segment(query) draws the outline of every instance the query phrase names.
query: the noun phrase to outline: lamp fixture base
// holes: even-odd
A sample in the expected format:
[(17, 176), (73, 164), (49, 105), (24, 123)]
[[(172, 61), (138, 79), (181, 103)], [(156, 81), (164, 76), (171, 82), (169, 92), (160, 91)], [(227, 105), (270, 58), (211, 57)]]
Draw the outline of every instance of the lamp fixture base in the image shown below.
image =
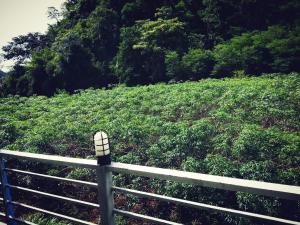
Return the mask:
[(100, 157), (97, 157), (97, 164), (101, 166), (109, 165), (111, 164), (111, 160), (110, 153), (109, 155), (105, 155)]

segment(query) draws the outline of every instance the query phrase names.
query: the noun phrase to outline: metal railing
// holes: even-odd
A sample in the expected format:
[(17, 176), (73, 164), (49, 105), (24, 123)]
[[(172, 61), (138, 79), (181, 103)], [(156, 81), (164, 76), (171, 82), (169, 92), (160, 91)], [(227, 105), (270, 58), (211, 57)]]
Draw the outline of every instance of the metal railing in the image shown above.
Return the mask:
[[(101, 168), (97, 164), (96, 160), (83, 159), (31, 153), (4, 150), (0, 150), (1, 170), (1, 181), (3, 193), (3, 201), (5, 208), (5, 215), (0, 213), (7, 218), (8, 224), (13, 225), (19, 222), (32, 225), (33, 223), (16, 218), (14, 214), (14, 206), (22, 207), (29, 210), (49, 215), (78, 224), (95, 225), (93, 223), (40, 208), (19, 202), (13, 200), (11, 193), (12, 189), (59, 200), (94, 208), (100, 208), (101, 225), (114, 225), (114, 215), (118, 214), (123, 216), (151, 222), (158, 224), (180, 225), (178, 223), (115, 208), (113, 201), (113, 192), (123, 193), (157, 200), (165, 202), (174, 203), (182, 206), (225, 213), (288, 224), (300, 225), (300, 222), (238, 210), (221, 207), (167, 196), (144, 192), (120, 187), (112, 186), (112, 172), (173, 181), (198, 185), (233, 191), (239, 191), (280, 198), (298, 201), (300, 200), (300, 187), (294, 186), (232, 178), (174, 170), (119, 163), (113, 163)], [(78, 184), (98, 189), (98, 204), (52, 194), (27, 188), (10, 184), (8, 181), (7, 172), (20, 174)], [(5, 160), (12, 158), (37, 162), (41, 162), (59, 166), (67, 166), (94, 169), (97, 173), (97, 183), (71, 179), (37, 173), (5, 167)]]

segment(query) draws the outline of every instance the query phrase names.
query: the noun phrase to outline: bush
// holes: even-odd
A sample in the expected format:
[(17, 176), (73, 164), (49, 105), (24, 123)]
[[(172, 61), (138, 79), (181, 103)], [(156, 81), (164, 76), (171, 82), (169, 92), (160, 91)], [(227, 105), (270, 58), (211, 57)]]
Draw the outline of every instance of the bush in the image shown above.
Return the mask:
[(39, 213), (35, 213), (35, 214), (30, 215), (28, 219), (31, 222), (36, 224), (51, 225), (70, 225), (70, 223), (64, 222), (62, 222), (55, 218), (51, 218), (50, 216), (50, 218), (46, 217)]
[(214, 63), (214, 59), (211, 51), (202, 49), (190, 49), (182, 58), (182, 65), (184, 69), (184, 73), (186, 74), (186, 79), (190, 79), (195, 80), (201, 79), (209, 77), (212, 71)]
[(248, 163), (242, 164), (239, 171), (241, 176), (243, 179), (256, 180), (268, 182), (272, 182), (270, 181), (274, 180), (275, 170), (274, 166), (271, 161), (249, 161)]
[(296, 62), (299, 58), (299, 47), (300, 39), (298, 31), (299, 27), (290, 28), (279, 26), (271, 26), (265, 31), (257, 31), (247, 32), (235, 37), (224, 43), (216, 45), (213, 51), (213, 54), (216, 62), (214, 66), (213, 74), (219, 77), (229, 76), (234, 74), (234, 71), (244, 71), (245, 74), (259, 75), (263, 73), (275, 72), (300, 71), (300, 67)]
[(256, 125), (246, 125), (242, 130), (239, 136), (235, 142), (232, 151), (233, 155), (241, 161), (256, 160), (271, 160), (277, 158), (279, 153), (284, 146), (288, 145), (288, 140), (285, 140), (280, 131), (276, 129), (264, 129)]
[(175, 80), (179, 80), (184, 79), (184, 75), (183, 74), (184, 72), (182, 68), (181, 61), (180, 57), (176, 51), (168, 51), (165, 55), (166, 74), (166, 75), (170, 80), (174, 79)]
[(232, 177), (236, 177), (238, 176), (238, 172), (237, 165), (231, 160), (230, 160), (219, 154), (208, 154), (204, 160), (206, 167), (208, 173), (214, 175)]
[(182, 170), (191, 172), (204, 173), (205, 171), (205, 165), (202, 161), (197, 159), (193, 157), (187, 157), (187, 159), (182, 162), (181, 167)]
[(10, 122), (6, 119), (2, 118), (0, 118), (0, 148), (2, 148), (8, 145), (13, 143), (16, 139), (18, 135), (17, 136), (17, 131), (15, 126)]

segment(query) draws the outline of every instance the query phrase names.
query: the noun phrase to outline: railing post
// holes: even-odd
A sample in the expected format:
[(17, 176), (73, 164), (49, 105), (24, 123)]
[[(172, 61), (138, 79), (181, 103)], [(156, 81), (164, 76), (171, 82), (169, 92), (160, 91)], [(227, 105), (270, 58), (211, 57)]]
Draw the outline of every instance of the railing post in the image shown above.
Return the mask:
[(100, 206), (100, 215), (99, 224), (104, 225), (115, 225), (113, 213), (113, 205), (112, 184), (112, 176), (111, 172), (109, 172), (107, 167), (105, 166), (99, 166), (99, 168), (97, 168), (97, 172), (98, 190), (98, 199)]
[(7, 173), (5, 169), (5, 162), (3, 158), (3, 157), (0, 156), (0, 166), (1, 182), (3, 197), (3, 203), (5, 210), (5, 214), (7, 219), (7, 223), (10, 225), (17, 225), (16, 221), (15, 221), (11, 218), (14, 218), (14, 211), (12, 203), (12, 198), (10, 189), (8, 186), (8, 180)]
[(97, 132), (94, 138), (97, 161), (98, 166), (96, 170), (98, 187), (98, 199), (100, 207), (100, 215), (99, 224), (104, 225), (115, 225), (113, 213), (114, 203), (113, 204), (112, 181), (112, 173), (107, 166), (107, 165), (111, 164), (109, 145), (107, 134), (103, 132)]

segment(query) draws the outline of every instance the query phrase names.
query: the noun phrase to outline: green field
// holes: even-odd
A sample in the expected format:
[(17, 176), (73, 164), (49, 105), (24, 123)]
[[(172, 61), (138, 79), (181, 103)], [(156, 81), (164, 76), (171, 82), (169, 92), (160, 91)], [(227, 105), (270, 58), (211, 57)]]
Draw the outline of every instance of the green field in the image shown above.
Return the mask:
[[(162, 84), (133, 87), (119, 86), (109, 90), (104, 89), (79, 91), (72, 95), (60, 93), (50, 98), (41, 96), (0, 98), (0, 147), (13, 150), (64, 155), (75, 157), (94, 157), (92, 137), (95, 132), (103, 130), (108, 133), (111, 141), (113, 161), (184, 170), (203, 173), (295, 185), (300, 185), (300, 75), (295, 73), (287, 75), (270, 74), (259, 77), (211, 79), (174, 84)], [(300, 220), (300, 204), (268, 198), (260, 198), (256, 196), (242, 193), (228, 193), (210, 189), (177, 184), (172, 182), (162, 183), (154, 180), (149, 182), (147, 188), (156, 190), (156, 192), (208, 203), (223, 205), (240, 209)], [(223, 215), (198, 214), (192, 211), (189, 219), (181, 214), (188, 213), (177, 209), (177, 218), (191, 224), (201, 224), (197, 219), (201, 216), (201, 221), (205, 224), (250, 224), (243, 220)], [(124, 177), (116, 176), (115, 183), (140, 189), (139, 184), (140, 178), (132, 177), (129, 183)], [(77, 170), (65, 175), (78, 177), (88, 177), (87, 172)], [(163, 215), (175, 215), (170, 212), (163, 212), (158, 208)]]

